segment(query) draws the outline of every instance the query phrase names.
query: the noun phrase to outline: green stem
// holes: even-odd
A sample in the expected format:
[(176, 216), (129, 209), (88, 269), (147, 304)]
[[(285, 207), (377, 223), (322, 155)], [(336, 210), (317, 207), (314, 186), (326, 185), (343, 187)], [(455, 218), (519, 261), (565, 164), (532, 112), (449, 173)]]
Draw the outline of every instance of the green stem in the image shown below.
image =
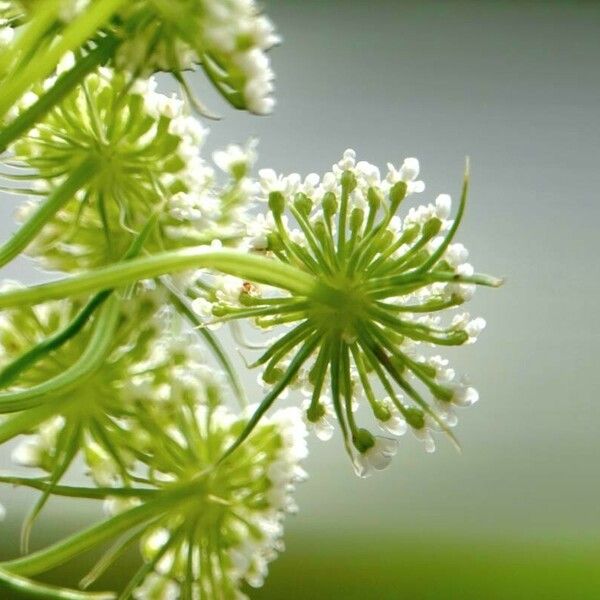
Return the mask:
[(30, 56), (35, 46), (48, 31), (56, 19), (59, 6), (59, 0), (40, 0), (33, 15), (28, 21), (15, 41), (9, 47), (4, 49), (0, 55), (0, 71), (4, 76), (9, 68), (15, 68), (15, 61), (19, 61), (24, 57)]
[(77, 49), (100, 29), (128, 0), (96, 0), (66, 27), (61, 37), (47, 52), (40, 56), (26, 68), (21, 70), (7, 82), (0, 97), (0, 118), (4, 117), (10, 108), (16, 103), (26, 90), (46, 77), (55, 69), (57, 64), (67, 52)]
[(465, 210), (469, 188), (469, 162), (467, 158), (461, 196), (458, 211), (453, 223), (442, 242), (433, 254), (429, 257), (427, 261), (413, 271), (416, 273), (424, 273), (430, 270), (443, 256), (454, 237), (461, 223)]
[(247, 404), (247, 399), (245, 391), (234, 367), (222, 346), (212, 332), (205, 327), (203, 322), (198, 318), (188, 303), (180, 294), (177, 290), (168, 283), (162, 282), (169, 291), (171, 301), (180, 314), (185, 317), (198, 333), (202, 336), (226, 374), (228, 379), (237, 399), (244, 408)]
[(111, 294), (113, 290), (105, 290), (95, 295), (88, 303), (65, 328), (53, 335), (45, 339), (37, 345), (17, 358), (3, 369), (0, 373), (0, 388), (6, 387), (9, 384), (24, 370), (36, 362), (42, 356), (60, 347), (79, 332), (85, 325), (91, 316), (96, 310)]
[(18, 435), (22, 434), (33, 429), (56, 413), (56, 408), (53, 403), (46, 403), (37, 407), (11, 416), (0, 422), (0, 444), (2, 444)]
[(311, 355), (320, 341), (322, 337), (317, 334), (307, 340), (292, 360), (287, 370), (261, 402), (238, 437), (227, 449), (215, 464), (220, 465), (239, 448), (252, 432), (262, 417), (269, 409), (285, 388), (290, 383), (302, 366)]
[(99, 41), (96, 48), (80, 59), (72, 69), (60, 76), (52, 87), (40, 97), (36, 102), (0, 131), (0, 153), (5, 151), (8, 145), (25, 133), (37, 123), (90, 73), (103, 64), (113, 55), (121, 40), (114, 36), (107, 36)]
[(84, 592), (38, 583), (4, 570), (0, 568), (0, 590), (11, 594), (3, 597), (7, 598), (11, 597), (13, 593), (23, 594), (28, 598), (44, 600), (108, 600), (115, 597), (114, 593), (106, 592)]
[(18, 486), (24, 486), (41, 491), (45, 491), (51, 488), (53, 495), (72, 498), (78, 498), (103, 500), (110, 496), (130, 498), (141, 498), (156, 495), (159, 491), (147, 488), (131, 488), (93, 487), (93, 488), (70, 486), (56, 485), (51, 485), (47, 480), (5, 475), (0, 475), (0, 483)]
[[(48, 337), (7, 365), (0, 373), (0, 388), (5, 387), (15, 379), (21, 372), (29, 367), (46, 354), (59, 348), (77, 334), (85, 325), (93, 314), (111, 294), (114, 290), (105, 290), (96, 294), (65, 328)], [(148, 220), (141, 232), (134, 240), (122, 259), (127, 260), (133, 258), (139, 254), (144, 244), (158, 220), (158, 214), (154, 213)]]
[(119, 300), (113, 295), (105, 304), (97, 319), (88, 345), (82, 355), (74, 364), (57, 376), (31, 388), (0, 394), (0, 413), (15, 412), (33, 408), (45, 403), (55, 404), (56, 393), (64, 394), (79, 385), (81, 381), (95, 372), (105, 359), (107, 353), (112, 343), (119, 316)]
[(44, 226), (74, 195), (84, 185), (95, 175), (94, 162), (88, 159), (84, 161), (75, 169), (71, 173), (64, 183), (54, 191), (25, 224), (4, 244), (0, 248), (0, 267), (5, 265), (17, 256), (25, 249)]
[(50, 546), (24, 557), (1, 563), (0, 567), (16, 574), (28, 576), (47, 571), (96, 546), (102, 544), (132, 528), (159, 516), (162, 512), (171, 508), (181, 496), (191, 492), (186, 488), (182, 488), (169, 493), (165, 493), (159, 497), (117, 515), (103, 522), (96, 524)]
[(26, 304), (36, 304), (52, 300), (94, 292), (124, 285), (143, 279), (153, 278), (169, 273), (196, 268), (210, 268), (253, 281), (285, 289), (299, 295), (310, 295), (315, 286), (315, 281), (311, 276), (300, 270), (274, 260), (229, 249), (213, 250), (201, 247), (165, 252), (112, 265), (53, 282), (5, 292), (0, 294), (0, 309)]

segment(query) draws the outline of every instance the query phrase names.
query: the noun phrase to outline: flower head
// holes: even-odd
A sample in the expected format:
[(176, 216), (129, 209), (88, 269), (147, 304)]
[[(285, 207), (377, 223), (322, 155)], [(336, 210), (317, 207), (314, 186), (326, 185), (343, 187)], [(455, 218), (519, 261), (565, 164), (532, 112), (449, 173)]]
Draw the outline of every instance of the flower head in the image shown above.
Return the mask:
[[(154, 212), (159, 220), (143, 246), (150, 251), (207, 243), (220, 235), (229, 235), (237, 210), (246, 194), (246, 174), (239, 169), (228, 177), (227, 186), (217, 189), (213, 169), (200, 158), (199, 148), (207, 132), (197, 120), (187, 114), (182, 100), (156, 93), (154, 80), (138, 80), (130, 87), (126, 76), (102, 68), (99, 73), (91, 75), (26, 135), (11, 146), (14, 159), (10, 166), (26, 167), (29, 172), (24, 177), (31, 180), (31, 190), (19, 189), (38, 197), (23, 206), (19, 213), (20, 220), (27, 220), (45, 203), (55, 203), (56, 209), (28, 250), (50, 268), (65, 270), (89, 268), (122, 259), (129, 246)], [(24, 98), (25, 103), (35, 100)]]
[[(253, 288), (239, 279), (233, 295), (208, 286), (207, 299), (213, 302), (212, 315), (218, 321), (250, 317), (260, 329), (283, 325), (289, 327), (254, 364), (264, 366), (262, 380), (272, 387), (260, 411), (265, 410), (281, 392), (294, 383), (311, 390), (306, 416), (321, 437), (325, 437), (330, 412), (326, 389), (330, 388), (332, 406), (342, 430), (346, 446), (361, 474), (387, 466), (396, 446), (384, 438), (378, 438), (355, 422), (354, 408), (358, 400), (367, 402), (380, 428), (396, 437), (410, 428), (430, 452), (435, 447), (431, 429), (440, 429), (452, 436), (449, 428), (455, 424), (454, 406), (465, 406), (477, 397), (469, 384), (454, 382), (454, 372), (441, 357), (428, 357), (425, 349), (437, 346), (456, 346), (474, 342), (486, 322), (461, 315), (444, 324), (438, 314), (458, 307), (471, 297), (476, 284), (499, 285), (499, 280), (474, 273), (463, 246), (452, 242), (464, 212), (467, 190), (466, 180), (456, 218), (450, 219), (450, 196), (442, 195), (433, 203), (410, 208), (403, 219), (396, 213), (409, 194), (421, 192), (425, 186), (418, 179), (419, 167), (417, 159), (407, 159), (399, 169), (391, 166), (383, 178), (376, 166), (360, 161), (350, 149), (336, 165), (320, 179), (312, 175), (303, 183), (298, 175), (285, 177), (263, 171), (260, 198), (269, 205), (268, 219), (262, 218), (262, 243), (251, 242), (248, 247), (303, 270), (314, 277), (313, 292), (302, 295)], [(296, 221), (292, 226), (286, 212)], [(433, 397), (427, 402), (425, 391)]]
[(244, 581), (254, 587), (262, 586), (269, 564), (283, 548), (283, 521), (285, 514), (297, 510), (291, 495), (296, 484), (307, 476), (300, 465), (307, 453), (305, 437), (306, 433), (299, 410), (292, 408), (277, 411), (257, 427), (245, 446), (203, 478), (197, 475), (218, 460), (224, 450), (239, 433), (251, 412), (237, 417), (223, 406), (205, 405), (194, 408), (181, 404), (178, 411), (180, 422), (159, 432), (143, 451), (151, 484), (165, 493), (195, 484), (198, 489), (184, 502), (173, 505), (165, 515), (146, 529), (142, 539), (142, 555), (154, 568), (134, 594), (135, 598), (172, 597), (178, 599), (183, 580), (194, 590), (194, 597), (243, 598), (239, 588)]

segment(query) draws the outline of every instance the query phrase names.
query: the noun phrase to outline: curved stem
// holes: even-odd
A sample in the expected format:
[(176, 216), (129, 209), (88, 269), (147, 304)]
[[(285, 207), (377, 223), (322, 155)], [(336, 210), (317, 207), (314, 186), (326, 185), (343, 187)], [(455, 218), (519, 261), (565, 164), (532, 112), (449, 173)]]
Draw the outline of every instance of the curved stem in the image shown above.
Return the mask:
[(469, 161), (467, 157), (465, 166), (465, 170), (461, 196), (458, 211), (453, 223), (442, 242), (433, 254), (420, 266), (411, 272), (420, 274), (429, 271), (443, 256), (454, 237), (461, 223), (465, 210), (469, 188)]
[(46, 600), (108, 600), (115, 597), (114, 593), (106, 592), (85, 592), (57, 587), (32, 581), (4, 570), (0, 568), (0, 591), (13, 592), (21, 594), (25, 594), (27, 598)]
[[(15, 379), (21, 372), (29, 367), (46, 354), (60, 347), (76, 335), (86, 324), (96, 310), (101, 306), (114, 290), (103, 290), (92, 297), (89, 301), (66, 327), (43, 340), (10, 363), (0, 371), (0, 388), (5, 387)], [(137, 256), (158, 220), (158, 214), (154, 213), (148, 220), (141, 232), (134, 240), (122, 259), (127, 260)]]
[(41, 491), (45, 491), (51, 488), (53, 495), (71, 498), (103, 500), (110, 496), (129, 498), (138, 498), (154, 496), (159, 493), (157, 490), (148, 488), (130, 488), (94, 487), (90, 488), (73, 486), (53, 485), (45, 479), (34, 479), (9, 475), (0, 475), (0, 483), (16, 486), (24, 486)]
[(71, 173), (64, 183), (58, 187), (36, 211), (28, 221), (4, 244), (0, 248), (0, 267), (5, 265), (13, 259), (28, 246), (43, 227), (75, 194), (78, 190), (95, 175), (94, 162), (88, 159), (83, 162), (75, 169)]
[(5, 387), (13, 381), (19, 374), (37, 361), (42, 356), (58, 348), (76, 335), (85, 325), (96, 310), (111, 294), (113, 290), (105, 290), (95, 295), (65, 328), (59, 331), (54, 335), (47, 338), (20, 356), (0, 371), (0, 388)]
[(182, 316), (187, 319), (197, 332), (202, 336), (212, 352), (214, 356), (223, 369), (236, 396), (236, 400), (238, 400), (243, 408), (248, 404), (246, 393), (238, 375), (226, 352), (216, 337), (204, 325), (198, 318), (189, 304), (182, 296), (176, 288), (166, 281), (162, 281), (163, 285), (167, 288), (171, 302)]
[(134, 527), (156, 519), (179, 503), (191, 497), (196, 498), (201, 494), (204, 487), (202, 479), (205, 475), (204, 471), (187, 484), (161, 491), (160, 495), (147, 501), (143, 504), (130, 509), (111, 518), (80, 531), (46, 548), (20, 558), (0, 563), (0, 568), (16, 574), (28, 576), (47, 571), (64, 563), (81, 553), (85, 552), (98, 545), (102, 544)]
[(233, 443), (227, 448), (215, 465), (220, 465), (237, 450), (250, 435), (262, 417), (269, 409), (282, 392), (284, 390), (316, 348), (321, 339), (321, 335), (316, 335), (307, 340), (292, 360), (287, 370), (281, 378), (274, 386), (261, 402), (245, 426), (243, 430)]
[(81, 531), (47, 548), (35, 552), (27, 556), (2, 563), (0, 567), (19, 575), (34, 575), (51, 569), (62, 564), (77, 555), (105, 542), (135, 526), (145, 522), (160, 514), (161, 510), (167, 508), (169, 504), (164, 497), (148, 502)]
[(35, 304), (71, 296), (79, 295), (128, 284), (143, 279), (153, 278), (169, 273), (196, 268), (209, 268), (242, 278), (284, 289), (300, 295), (310, 295), (314, 289), (316, 282), (311, 276), (301, 270), (274, 260), (229, 249), (212, 250), (205, 247), (200, 247), (159, 253), (149, 257), (140, 258), (92, 270), (85, 273), (53, 282), (5, 292), (0, 294), (0, 309), (26, 304)]

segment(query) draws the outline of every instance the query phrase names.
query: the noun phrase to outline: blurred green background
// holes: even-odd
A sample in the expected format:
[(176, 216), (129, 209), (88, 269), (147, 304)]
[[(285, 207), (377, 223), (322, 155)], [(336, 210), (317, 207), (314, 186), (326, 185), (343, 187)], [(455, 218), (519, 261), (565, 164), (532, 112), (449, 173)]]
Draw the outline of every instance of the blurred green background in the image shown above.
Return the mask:
[[(286, 553), (274, 564), (265, 588), (251, 597), (258, 599), (587, 599), (600, 598), (600, 422), (598, 345), (600, 330), (596, 313), (600, 295), (600, 272), (596, 255), (600, 214), (600, 3), (595, 1), (405, 0), (272, 0), (263, 2), (286, 40), (272, 55), (278, 78), (278, 109), (272, 118), (255, 118), (226, 109), (198, 74), (198, 93), (225, 118), (212, 125), (208, 150), (255, 135), (261, 137), (259, 166), (303, 173), (325, 170), (351, 145), (361, 158), (382, 166), (412, 156), (420, 157), (427, 201), (442, 192), (458, 193), (465, 155), (472, 157), (472, 200), (460, 235), (479, 270), (509, 277), (501, 291), (480, 290), (469, 309), (489, 322), (478, 344), (451, 353), (456, 369), (470, 374), (482, 397), (478, 406), (463, 413), (457, 431), (464, 449), (459, 455), (442, 439), (437, 453), (427, 456), (416, 441), (406, 438), (390, 470), (366, 480), (356, 479), (337, 439), (326, 445), (311, 439), (310, 480), (297, 491), (301, 512), (288, 520)], [(97, 506), (52, 501), (33, 536), (36, 545), (101, 514)], [(29, 491), (0, 489), (0, 501), (8, 507), (8, 520), (0, 526), (0, 555), (13, 555), (17, 546), (19, 521), (33, 498)], [(28, 280), (40, 279), (25, 261), (6, 269), (6, 275)], [(6, 200), (2, 236), (8, 235), (11, 202)], [(50, 574), (54, 582), (76, 577), (74, 571)], [(130, 565), (124, 560), (113, 578), (125, 577)], [(259, 393), (252, 373), (246, 378), (251, 393)], [(8, 467), (8, 455), (0, 456), (0, 468)]]

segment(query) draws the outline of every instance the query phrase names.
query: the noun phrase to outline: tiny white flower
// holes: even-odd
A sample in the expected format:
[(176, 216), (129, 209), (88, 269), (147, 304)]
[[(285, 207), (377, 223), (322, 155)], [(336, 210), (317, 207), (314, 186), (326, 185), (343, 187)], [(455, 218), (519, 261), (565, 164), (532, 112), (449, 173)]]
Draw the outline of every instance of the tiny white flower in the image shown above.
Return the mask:
[(330, 399), (326, 396), (321, 398), (320, 404), (322, 411), (321, 416), (315, 421), (311, 421), (308, 417), (307, 412), (312, 402), (308, 399), (303, 403), (305, 424), (313, 431), (318, 439), (322, 441), (327, 441), (332, 438), (335, 428), (333, 422), (335, 419), (335, 414)]
[(479, 401), (479, 394), (476, 389), (462, 382), (453, 386), (453, 391), (452, 402), (458, 406), (465, 407), (471, 406)]
[(467, 262), (469, 256), (469, 252), (463, 244), (459, 243), (455, 243), (449, 245), (446, 251), (445, 257), (452, 267), (457, 267)]
[(406, 158), (400, 168), (398, 170), (393, 164), (388, 163), (388, 168), (387, 181), (392, 185), (400, 181), (401, 181), (407, 184), (407, 194), (424, 192), (425, 186), (424, 181), (419, 181), (415, 178), (419, 177), (420, 167), (418, 159), (414, 158)]
[(356, 163), (356, 152), (353, 148), (348, 148), (343, 152), (343, 156), (341, 160), (337, 163), (337, 167), (342, 170), (349, 170), (353, 169)]
[(442, 220), (445, 220), (449, 218), (451, 213), (451, 206), (452, 202), (451, 200), (451, 196), (447, 194), (440, 194), (436, 199), (435, 203), (437, 216)]
[(477, 317), (469, 322), (464, 329), (469, 336), (469, 343), (474, 343), (477, 339), (480, 334), (486, 326), (486, 320), (480, 317)]
[(396, 436), (401, 436), (405, 434), (407, 430), (407, 425), (406, 421), (399, 412), (389, 397), (387, 397), (383, 400), (383, 404), (390, 413), (390, 417), (385, 421), (377, 420), (379, 427), (384, 431)]
[(392, 457), (396, 454), (398, 448), (398, 444), (397, 440), (387, 438), (379, 436), (374, 436), (374, 445), (364, 452), (358, 454), (356, 459), (359, 469), (357, 474), (362, 477), (366, 477), (370, 475), (373, 470), (383, 470), (391, 464)]

